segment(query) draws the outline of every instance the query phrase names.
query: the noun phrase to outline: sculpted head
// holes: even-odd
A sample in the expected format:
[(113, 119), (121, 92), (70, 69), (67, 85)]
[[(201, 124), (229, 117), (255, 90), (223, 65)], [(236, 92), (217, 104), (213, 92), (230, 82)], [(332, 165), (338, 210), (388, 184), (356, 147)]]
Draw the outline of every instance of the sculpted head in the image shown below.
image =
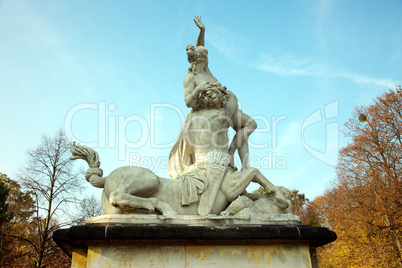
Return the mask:
[(196, 74), (196, 70), (199, 65), (199, 64), (203, 64), (203, 69), (207, 68), (208, 64), (208, 59), (207, 54), (208, 56), (208, 50), (201, 46), (194, 47), (193, 45), (188, 45), (186, 48), (188, 59), (191, 65), (190, 66), (188, 70), (188, 71), (193, 73)]
[(192, 45), (188, 45), (186, 48), (188, 59), (189, 62), (192, 63), (201, 63), (208, 62), (208, 59), (207, 54), (208, 56), (208, 51), (205, 47), (201, 46), (195, 47)]
[(187, 45), (186, 49), (187, 53), (188, 61), (191, 63), (195, 61), (195, 48), (194, 46), (190, 44), (191, 45)]

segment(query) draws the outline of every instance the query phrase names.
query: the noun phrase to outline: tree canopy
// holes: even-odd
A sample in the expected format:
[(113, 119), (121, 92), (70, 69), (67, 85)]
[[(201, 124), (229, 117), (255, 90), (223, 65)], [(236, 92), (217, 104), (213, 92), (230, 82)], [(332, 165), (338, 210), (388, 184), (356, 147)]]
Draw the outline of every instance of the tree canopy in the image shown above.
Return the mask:
[(37, 231), (33, 242), (32, 240), (33, 252), (32, 256), (35, 260), (36, 267), (42, 267), (48, 265), (50, 260), (58, 251), (52, 240), (52, 235), (55, 230), (61, 227), (72, 223), (68, 205), (78, 200), (77, 195), (82, 187), (78, 177), (83, 174), (75, 169), (70, 158), (69, 142), (64, 133), (63, 130), (59, 130), (54, 137), (43, 136), (40, 144), (35, 148), (28, 151), (28, 158), (25, 167), (21, 170), (20, 179), (24, 189), (30, 192), (35, 203), (35, 214), (31, 221)]
[(344, 135), (351, 138), (351, 142), (339, 151), (339, 160), (336, 167), (337, 177), (332, 188), (323, 195), (313, 200), (314, 206), (313, 213), (320, 224), (331, 228), (337, 232), (338, 240), (324, 248), (321, 252), (321, 261), (323, 267), (402, 267), (402, 138), (402, 90), (400, 86), (395, 89), (391, 89), (375, 99), (373, 103), (367, 106), (356, 107), (352, 116), (345, 124)]
[(1, 221), (0, 244), (1, 248), (0, 267), (67, 267), (71, 265), (68, 257), (55, 244), (52, 240), (53, 231), (63, 226), (69, 225), (77, 215), (68, 215), (69, 203), (78, 201), (77, 194), (81, 188), (79, 178), (82, 174), (73, 167), (69, 151), (69, 143), (62, 130), (59, 130), (54, 137), (43, 136), (40, 144), (35, 148), (28, 151), (28, 156), (25, 166), (21, 171), (19, 181), (15, 181), (0, 173), (0, 209)]

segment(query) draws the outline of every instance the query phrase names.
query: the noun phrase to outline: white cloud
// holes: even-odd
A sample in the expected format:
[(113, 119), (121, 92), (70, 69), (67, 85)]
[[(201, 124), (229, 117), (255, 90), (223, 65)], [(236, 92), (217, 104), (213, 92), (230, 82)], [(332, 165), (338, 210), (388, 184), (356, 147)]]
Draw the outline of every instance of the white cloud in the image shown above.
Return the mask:
[(367, 75), (340, 70), (338, 71), (333, 70), (330, 66), (326, 66), (312, 61), (307, 57), (302, 59), (290, 54), (284, 54), (277, 56), (273, 56), (272, 54), (266, 53), (261, 56), (261, 63), (256, 65), (255, 68), (262, 70), (266, 72), (286, 76), (310, 76), (315, 77), (338, 78), (348, 79), (357, 84), (370, 84), (385, 87), (393, 87), (400, 82), (385, 78), (379, 78)]
[(288, 54), (281, 55), (280, 57), (276, 57), (270, 54), (262, 54), (262, 63), (256, 66), (258, 70), (259, 69), (268, 72), (285, 76), (290, 75), (301, 75), (314, 76), (319, 75), (318, 68), (313, 64), (312, 64), (308, 58), (300, 59), (292, 55)]
[(340, 71), (342, 72), (335, 73), (329, 76), (336, 78), (336, 77), (348, 79), (352, 80), (355, 84), (371, 84), (383, 87), (392, 87), (399, 83), (398, 81), (394, 81), (390, 79), (382, 78), (378, 78), (366, 75), (358, 74), (348, 72)]
[[(368, 75), (347, 71), (340, 69), (336, 69), (323, 63), (313, 61), (307, 57), (301, 58), (289, 53), (274, 55), (270, 53), (263, 53), (260, 57), (257, 64), (251, 64), (253, 67), (266, 72), (284, 76), (305, 76), (331, 78), (339, 78), (351, 80), (354, 83), (360, 85), (369, 84), (384, 87), (393, 87), (400, 82), (386, 78), (380, 78)], [(214, 49), (232, 61), (245, 63), (245, 57), (249, 46), (248, 41), (237, 33), (220, 26), (210, 25), (206, 41), (210, 43)], [(328, 3), (325, 1), (321, 1), (320, 6), (320, 14), (326, 14), (331, 12), (333, 3)], [(248, 61), (249, 63), (253, 61)]]

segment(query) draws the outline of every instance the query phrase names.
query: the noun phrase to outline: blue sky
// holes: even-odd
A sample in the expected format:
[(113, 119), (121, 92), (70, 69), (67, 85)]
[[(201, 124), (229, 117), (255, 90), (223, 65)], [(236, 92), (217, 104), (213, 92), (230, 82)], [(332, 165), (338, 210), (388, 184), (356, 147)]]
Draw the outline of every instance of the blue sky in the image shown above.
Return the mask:
[[(72, 140), (91, 146), (99, 152), (105, 175), (121, 165), (138, 164), (153, 170), (161, 177), (167, 177), (167, 158), (189, 108), (184, 105), (182, 83), (188, 67), (185, 50), (186, 45), (194, 43), (199, 32), (192, 19), (198, 13), (206, 26), (206, 47), (209, 51), (209, 66), (214, 76), (237, 95), (243, 111), (255, 119), (260, 127), (250, 138), (251, 165), (256, 167), (275, 184), (298, 189), (311, 199), (323, 193), (335, 174), (337, 151), (349, 142), (339, 132), (351, 114), (355, 105), (366, 105), (388, 89), (401, 84), (402, 60), (402, 1), (196, 1), (22, 1), (1, 0), (0, 5), (0, 97), (2, 105), (0, 116), (0, 171), (15, 179), (18, 169), (24, 165), (26, 150), (37, 146), (42, 134), (52, 135), (61, 127), (65, 127)], [(88, 188), (88, 193), (100, 191)]]

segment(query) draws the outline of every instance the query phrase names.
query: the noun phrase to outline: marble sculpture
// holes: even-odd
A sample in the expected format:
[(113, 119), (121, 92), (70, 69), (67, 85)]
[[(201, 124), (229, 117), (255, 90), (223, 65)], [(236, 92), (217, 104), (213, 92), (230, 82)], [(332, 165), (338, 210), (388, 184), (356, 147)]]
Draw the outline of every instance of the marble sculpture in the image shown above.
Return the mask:
[[(84, 177), (95, 187), (103, 188), (102, 205), (105, 214), (153, 213), (167, 215), (196, 215), (205, 216), (211, 214), (227, 216), (236, 215), (282, 214), (291, 213), (291, 204), (289, 200), (289, 190), (274, 185), (257, 169), (249, 166), (248, 157), (248, 137), (257, 127), (256, 122), (239, 109), (236, 96), (216, 79), (211, 73), (208, 67), (208, 52), (205, 46), (205, 26), (198, 15), (193, 19), (200, 30), (195, 46), (187, 45), (187, 56), (190, 66), (184, 80), (184, 99), (187, 107), (192, 108), (183, 125), (178, 138), (169, 155), (169, 173), (172, 178), (161, 178), (146, 168), (129, 166), (117, 168), (107, 176), (103, 177), (103, 172), (100, 168), (99, 154), (90, 148), (73, 142), (70, 147), (72, 154), (71, 159), (84, 159), (90, 166)], [(274, 198), (247, 193), (246, 188), (252, 181), (260, 184)], [(237, 150), (242, 164), (240, 171), (235, 167), (233, 159)], [(236, 133), (229, 145), (228, 131), (231, 126)]]

